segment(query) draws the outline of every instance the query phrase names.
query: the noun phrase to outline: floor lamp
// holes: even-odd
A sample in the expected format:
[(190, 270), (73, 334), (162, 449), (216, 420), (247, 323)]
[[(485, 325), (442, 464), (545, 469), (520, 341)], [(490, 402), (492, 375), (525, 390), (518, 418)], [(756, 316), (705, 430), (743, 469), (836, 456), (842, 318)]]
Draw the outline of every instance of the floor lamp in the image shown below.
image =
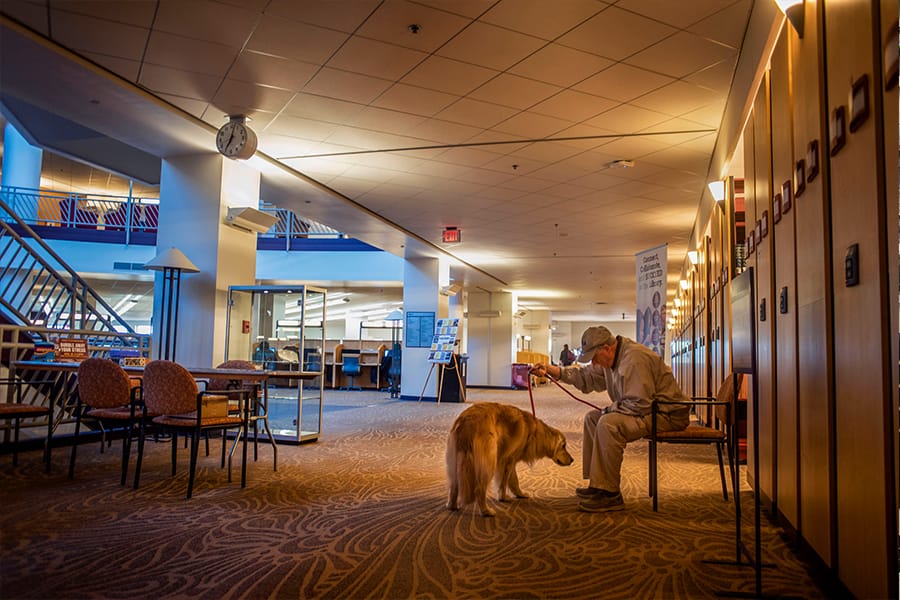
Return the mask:
[(200, 270), (177, 248), (173, 247), (159, 254), (152, 260), (144, 265), (145, 269), (163, 272), (163, 281), (161, 297), (163, 302), (161, 311), (159, 345), (156, 358), (175, 361), (177, 342), (179, 300), (180, 292), (180, 282), (182, 273), (196, 273)]

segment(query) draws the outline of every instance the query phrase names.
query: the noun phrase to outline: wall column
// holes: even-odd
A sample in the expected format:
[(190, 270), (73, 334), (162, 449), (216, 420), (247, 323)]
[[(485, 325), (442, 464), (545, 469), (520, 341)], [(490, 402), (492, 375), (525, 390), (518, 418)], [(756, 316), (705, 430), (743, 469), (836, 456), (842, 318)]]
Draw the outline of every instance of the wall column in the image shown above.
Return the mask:
[[(4, 187), (17, 187), (35, 189), (40, 188), (40, 180), (42, 165), (42, 149), (31, 144), (11, 123), (7, 122), (4, 129), (3, 154), (3, 166), (0, 184)], [(34, 222), (37, 217), (37, 203), (31, 202), (26, 202), (19, 206), (11, 206), (21, 218), (29, 222)], [(7, 203), (12, 202), (13, 198), (8, 198)]]
[[(446, 262), (436, 258), (423, 258), (421, 259), (408, 259), (404, 265), (403, 309), (405, 318), (410, 312), (426, 312), (435, 314), (435, 319), (447, 318), (449, 310), (449, 298), (440, 293), (440, 287), (449, 281), (449, 266)], [(434, 332), (429, 333), (427, 347), (409, 347), (410, 339), (404, 329), (402, 356), (401, 387), (401, 398), (408, 400), (422, 398), (437, 401), (437, 382), (440, 376), (440, 368), (437, 364), (432, 371), (432, 363), (428, 362), (430, 339)]]
[[(179, 248), (201, 271), (197, 273), (184, 275), (181, 281), (177, 361), (188, 366), (213, 367), (224, 359), (228, 287), (234, 285), (253, 285), (255, 281), (257, 234), (225, 224), (224, 219), (229, 207), (242, 206), (259, 207), (259, 173), (244, 163), (227, 159), (217, 154), (205, 154), (180, 157), (164, 160), (161, 174), (159, 227), (157, 249), (160, 253), (171, 247)], [(157, 274), (155, 284), (153, 321), (154, 329), (154, 345), (158, 344), (162, 301), (160, 294), (162, 276)]]

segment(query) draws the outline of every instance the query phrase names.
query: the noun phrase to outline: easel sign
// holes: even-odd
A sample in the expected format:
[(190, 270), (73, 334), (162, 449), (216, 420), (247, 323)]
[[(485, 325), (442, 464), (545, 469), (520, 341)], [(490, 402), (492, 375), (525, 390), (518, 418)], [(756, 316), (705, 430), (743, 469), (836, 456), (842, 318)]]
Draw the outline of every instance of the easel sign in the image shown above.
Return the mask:
[(452, 361), (454, 346), (455, 346), (459, 328), (459, 319), (439, 319), (436, 324), (435, 331), (428, 357), (428, 361), (432, 363), (443, 364), (448, 364)]
[(79, 362), (88, 358), (88, 353), (87, 340), (83, 339), (67, 338), (59, 338), (54, 345), (54, 353), (56, 362)]

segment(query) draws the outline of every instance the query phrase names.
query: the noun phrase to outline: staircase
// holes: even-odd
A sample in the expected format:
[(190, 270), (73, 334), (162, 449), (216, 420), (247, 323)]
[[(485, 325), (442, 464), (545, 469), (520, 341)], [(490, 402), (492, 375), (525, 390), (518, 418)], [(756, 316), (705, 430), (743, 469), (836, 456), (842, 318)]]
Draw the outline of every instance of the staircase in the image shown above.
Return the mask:
[[(51, 344), (61, 338), (86, 339), (91, 356), (109, 356), (111, 352), (127, 350), (149, 357), (151, 336), (138, 333), (101, 297), (45, 242), (11, 209), (5, 194), (0, 200), (0, 377), (8, 377), (14, 361), (34, 359), (36, 343)], [(57, 418), (54, 428), (71, 416), (66, 404), (75, 386), (74, 375), (56, 374), (53, 385), (27, 386), (23, 387), (23, 402), (60, 407), (54, 410)], [(47, 380), (47, 373), (27, 371), (22, 373), (23, 378)], [(30, 424), (23, 421), (23, 428)]]

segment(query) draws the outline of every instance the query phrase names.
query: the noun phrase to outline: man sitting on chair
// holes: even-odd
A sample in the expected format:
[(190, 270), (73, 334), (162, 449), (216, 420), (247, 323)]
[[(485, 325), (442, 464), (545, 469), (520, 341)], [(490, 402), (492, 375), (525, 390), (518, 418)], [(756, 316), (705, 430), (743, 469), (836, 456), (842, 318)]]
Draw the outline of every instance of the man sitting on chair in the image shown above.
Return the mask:
[[(576, 489), (576, 495), (580, 498), (579, 509), (588, 512), (600, 512), (624, 509), (620, 486), (621, 466), (626, 444), (649, 435), (652, 424), (651, 409), (653, 400), (680, 401), (688, 400), (661, 357), (647, 347), (622, 336), (615, 336), (604, 326), (589, 327), (583, 334), (579, 361), (587, 365), (560, 366), (535, 364), (531, 371), (538, 376), (550, 375), (587, 393), (594, 391), (607, 391), (614, 404), (603, 410), (591, 410), (584, 416), (583, 477), (589, 480), (589, 486)], [(658, 431), (675, 431), (685, 429), (689, 423), (689, 410), (687, 406), (671, 405), (659, 413)]]

